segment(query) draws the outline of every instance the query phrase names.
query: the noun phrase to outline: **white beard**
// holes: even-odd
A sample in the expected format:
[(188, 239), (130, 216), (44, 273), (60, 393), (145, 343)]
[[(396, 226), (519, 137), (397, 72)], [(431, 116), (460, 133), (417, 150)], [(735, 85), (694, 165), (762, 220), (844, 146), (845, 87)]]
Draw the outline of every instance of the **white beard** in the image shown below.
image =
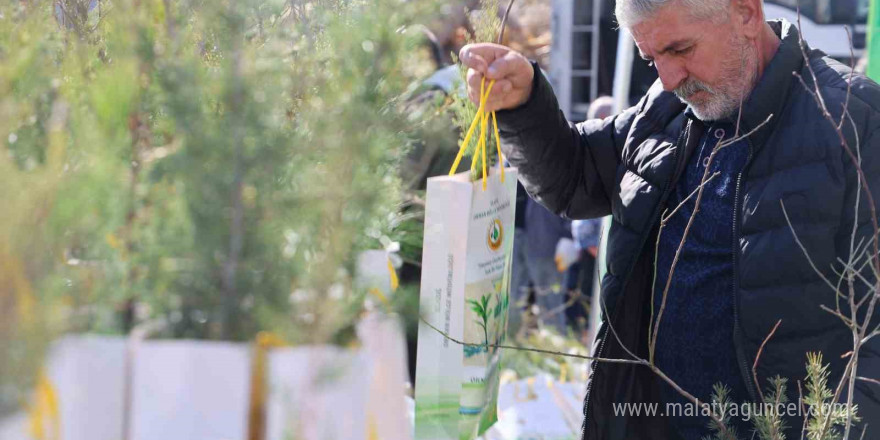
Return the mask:
[[(732, 56), (723, 63), (722, 85), (718, 87), (712, 87), (695, 79), (688, 79), (674, 91), (681, 101), (689, 105), (700, 120), (707, 121), (713, 121), (723, 119), (734, 115), (739, 109), (740, 103), (746, 99), (756, 82), (756, 73), (755, 68), (757, 54), (748, 47), (748, 43), (744, 41), (738, 42), (734, 41), (732, 45), (735, 48), (739, 47), (740, 56)], [(709, 96), (698, 101), (688, 99), (697, 91), (702, 91)]]

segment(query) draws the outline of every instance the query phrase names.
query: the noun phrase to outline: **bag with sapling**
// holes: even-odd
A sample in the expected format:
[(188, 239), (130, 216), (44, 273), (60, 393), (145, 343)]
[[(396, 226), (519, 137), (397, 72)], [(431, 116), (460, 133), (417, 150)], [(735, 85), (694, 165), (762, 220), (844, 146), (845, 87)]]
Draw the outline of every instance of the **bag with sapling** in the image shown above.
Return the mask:
[[(471, 440), (484, 433), (497, 419), (497, 402), (501, 353), (497, 346), (503, 343), (507, 326), (510, 268), (512, 257), (516, 187), (516, 169), (504, 168), (494, 112), (485, 112), (485, 103), (494, 83), (484, 81), (476, 117), (468, 130), (449, 176), (428, 178), (420, 298), (421, 321), (418, 336), (415, 399), (415, 439), (420, 440)], [(454, 174), (477, 131), (470, 172)], [(497, 172), (486, 162), (490, 137), (498, 154)], [(494, 135), (490, 136), (490, 118)], [(461, 345), (450, 339), (466, 342)]]

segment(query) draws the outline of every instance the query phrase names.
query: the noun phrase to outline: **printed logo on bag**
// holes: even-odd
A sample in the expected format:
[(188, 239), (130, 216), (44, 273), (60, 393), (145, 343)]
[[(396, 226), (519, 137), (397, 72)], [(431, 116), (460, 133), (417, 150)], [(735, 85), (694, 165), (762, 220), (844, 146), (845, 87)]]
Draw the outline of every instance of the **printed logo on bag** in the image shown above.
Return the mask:
[(504, 232), (502, 223), (500, 219), (494, 219), (490, 224), (488, 231), (487, 238), (487, 243), (489, 248), (493, 251), (497, 251), (500, 249), (503, 242)]

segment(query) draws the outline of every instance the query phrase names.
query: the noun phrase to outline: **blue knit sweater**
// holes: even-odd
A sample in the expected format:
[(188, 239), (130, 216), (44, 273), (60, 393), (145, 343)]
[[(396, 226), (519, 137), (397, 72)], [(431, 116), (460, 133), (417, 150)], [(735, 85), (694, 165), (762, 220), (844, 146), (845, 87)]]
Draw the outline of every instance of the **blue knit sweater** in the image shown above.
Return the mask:
[[(678, 384), (703, 402), (710, 402), (714, 384), (720, 382), (731, 388), (733, 402), (744, 402), (748, 397), (738, 366), (733, 341), (734, 314), (733, 303), (733, 218), (737, 177), (748, 159), (748, 144), (743, 140), (721, 149), (711, 165), (710, 175), (716, 171), (721, 173), (705, 186), (699, 211), (691, 228), (674, 272), (659, 330), (655, 356), (656, 365)], [(728, 123), (719, 122), (709, 126), (672, 193), (667, 206), (670, 212), (698, 188), (706, 169), (706, 163), (712, 151), (721, 140), (733, 138), (735, 127)], [(695, 194), (668, 222), (661, 232), (657, 260), (657, 273), (654, 298), (654, 315), (656, 319), (673, 260), (695, 206)], [(698, 439), (707, 434), (708, 417), (670, 417), (671, 425), (684, 440)], [(666, 402), (686, 404), (686, 400), (664, 383), (663, 397)]]

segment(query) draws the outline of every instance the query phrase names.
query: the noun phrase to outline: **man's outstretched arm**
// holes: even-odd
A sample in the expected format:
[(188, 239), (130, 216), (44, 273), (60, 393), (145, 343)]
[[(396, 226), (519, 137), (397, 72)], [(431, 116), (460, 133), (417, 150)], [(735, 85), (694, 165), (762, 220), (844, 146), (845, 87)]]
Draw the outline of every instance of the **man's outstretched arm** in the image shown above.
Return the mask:
[(502, 139), (502, 150), (511, 164), (519, 169), (520, 179), (531, 196), (555, 213), (571, 218), (592, 218), (609, 214), (611, 210), (610, 201), (616, 186), (616, 174), (624, 141), (635, 114), (635, 108), (603, 121), (595, 120), (576, 125), (569, 123), (562, 112), (550, 85), (539, 69), (520, 54), (504, 46), (486, 43), (465, 46), (460, 53), (462, 62), (468, 67), (468, 90), (470, 99), (478, 104), (480, 87), (483, 77), (496, 82), (487, 101), (487, 111), (496, 111)]

